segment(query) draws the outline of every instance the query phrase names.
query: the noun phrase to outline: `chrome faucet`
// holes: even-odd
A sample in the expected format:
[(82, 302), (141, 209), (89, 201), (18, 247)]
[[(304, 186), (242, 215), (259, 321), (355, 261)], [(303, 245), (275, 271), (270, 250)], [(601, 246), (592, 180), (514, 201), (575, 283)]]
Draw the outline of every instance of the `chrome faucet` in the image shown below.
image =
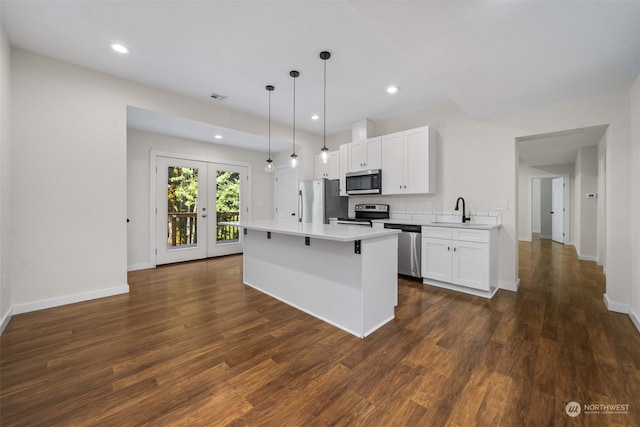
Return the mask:
[(462, 223), (464, 223), (468, 221), (470, 221), (471, 218), (466, 216), (465, 211), (465, 200), (461, 197), (459, 197), (456, 202), (455, 210), (458, 211), (459, 209), (459, 203), (461, 199), (462, 201)]

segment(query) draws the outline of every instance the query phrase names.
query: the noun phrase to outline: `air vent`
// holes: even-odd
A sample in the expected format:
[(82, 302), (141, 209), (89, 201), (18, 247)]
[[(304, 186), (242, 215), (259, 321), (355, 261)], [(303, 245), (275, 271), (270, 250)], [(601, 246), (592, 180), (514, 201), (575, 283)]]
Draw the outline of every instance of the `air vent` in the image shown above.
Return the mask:
[(228, 98), (227, 97), (227, 96), (212, 92), (212, 93), (209, 94), (210, 98), (215, 99), (213, 100), (223, 101)]

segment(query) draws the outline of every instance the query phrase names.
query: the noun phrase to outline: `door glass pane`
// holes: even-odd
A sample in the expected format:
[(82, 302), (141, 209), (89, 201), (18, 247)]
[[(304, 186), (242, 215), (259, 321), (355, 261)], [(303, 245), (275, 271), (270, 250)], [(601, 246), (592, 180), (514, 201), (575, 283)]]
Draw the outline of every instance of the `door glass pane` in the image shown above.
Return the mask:
[(192, 168), (173, 166), (168, 166), (167, 196), (168, 210), (168, 234), (167, 245), (169, 249), (174, 248), (197, 246), (198, 185), (198, 168)]
[(234, 243), (239, 241), (239, 228), (234, 226), (219, 225), (220, 222), (239, 221), (240, 205), (240, 175), (238, 172), (226, 171), (217, 171), (216, 186), (216, 214), (217, 230), (216, 243)]

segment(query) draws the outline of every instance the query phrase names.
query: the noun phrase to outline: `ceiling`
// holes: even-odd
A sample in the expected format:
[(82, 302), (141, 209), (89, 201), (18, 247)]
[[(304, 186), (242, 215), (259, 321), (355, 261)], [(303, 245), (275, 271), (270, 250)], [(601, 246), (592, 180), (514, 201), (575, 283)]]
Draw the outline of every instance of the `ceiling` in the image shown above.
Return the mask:
[(584, 147), (597, 146), (602, 139), (607, 129), (608, 125), (606, 125), (583, 128), (517, 138), (519, 149), (519, 157), (523, 164), (533, 167), (538, 167), (575, 164), (579, 150)]
[[(322, 135), (324, 120), (311, 121), (311, 114), (322, 114), (323, 63), (318, 52), (328, 50), (333, 55), (327, 62), (327, 134), (348, 130), (352, 123), (367, 118), (375, 122), (453, 102), (473, 118), (483, 118), (551, 103), (629, 88), (640, 71), (640, 2), (636, 1), (350, 1), (24, 1), (0, 0), (0, 15), (12, 46), (257, 116), (267, 118), (267, 83), (277, 87), (272, 94), (272, 120), (289, 126), (292, 122), (293, 81), (288, 72), (294, 69), (301, 73), (296, 82), (296, 127)], [(117, 41), (131, 48), (128, 55), (115, 54), (108, 45)], [(192, 123), (176, 121), (173, 129), (188, 138)], [(391, 96), (384, 90), (391, 84), (399, 85), (399, 92)], [(229, 97), (223, 101), (212, 100), (208, 95), (213, 92)], [(166, 117), (159, 115), (154, 122), (166, 124)], [(153, 112), (148, 112), (146, 127), (153, 121)], [(130, 126), (141, 126), (131, 117)]]

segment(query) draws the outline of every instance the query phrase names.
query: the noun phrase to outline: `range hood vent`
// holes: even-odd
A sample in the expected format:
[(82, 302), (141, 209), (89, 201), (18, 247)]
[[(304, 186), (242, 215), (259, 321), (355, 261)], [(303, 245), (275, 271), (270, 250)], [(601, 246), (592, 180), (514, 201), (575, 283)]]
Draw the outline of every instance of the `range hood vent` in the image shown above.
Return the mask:
[(352, 142), (362, 141), (375, 136), (375, 123), (368, 119), (364, 119), (359, 121), (352, 124)]

